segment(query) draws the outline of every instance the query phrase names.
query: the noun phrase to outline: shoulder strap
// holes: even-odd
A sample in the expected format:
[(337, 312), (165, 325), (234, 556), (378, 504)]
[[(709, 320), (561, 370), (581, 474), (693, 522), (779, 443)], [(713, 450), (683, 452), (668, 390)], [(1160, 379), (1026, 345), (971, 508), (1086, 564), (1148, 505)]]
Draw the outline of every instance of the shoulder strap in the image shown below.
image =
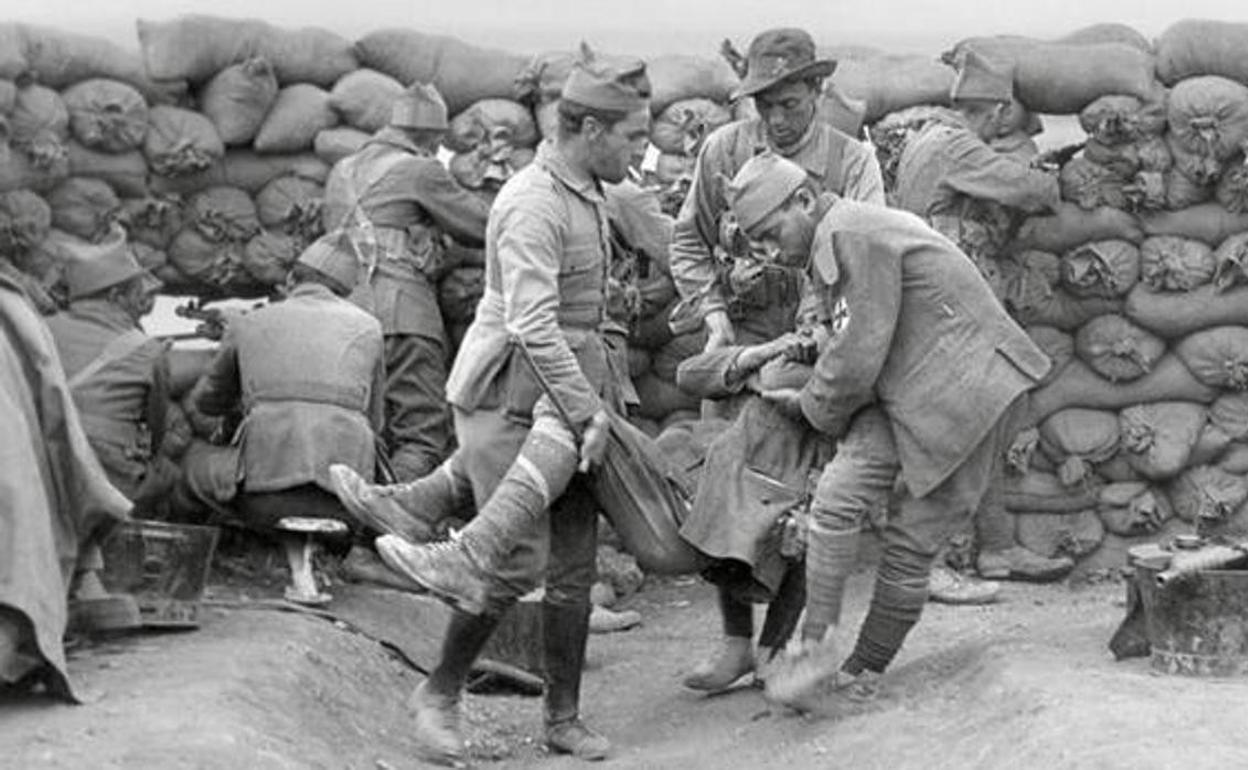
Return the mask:
[(352, 228), (360, 233), (360, 242), (353, 236), (349, 239), (359, 262), (366, 270), (370, 279), (375, 270), (380, 249), (372, 222), (364, 214), (362, 208), (362, 197), (380, 183), (382, 179), (404, 159), (406, 154), (400, 151), (394, 151), (381, 156), (371, 174), (365, 177), (362, 187), (356, 187), (354, 174), (345, 177), (346, 192), (352, 201), (348, 216)]
[(137, 329), (130, 329), (110, 341), (97, 356), (82, 369), (68, 379), (68, 386), (72, 390), (86, 383), (103, 369), (112, 363), (119, 361), (138, 349), (148, 341), (148, 337), (141, 331)]
[(829, 127), (828, 135), (829, 143), (831, 148), (830, 157), (835, 158), (835, 165), (829, 169), (830, 175), (826, 182), (826, 191), (834, 192), (839, 195), (843, 195), (845, 183), (845, 176), (846, 154), (852, 144), (857, 144), (857, 140), (852, 138), (836, 129)]

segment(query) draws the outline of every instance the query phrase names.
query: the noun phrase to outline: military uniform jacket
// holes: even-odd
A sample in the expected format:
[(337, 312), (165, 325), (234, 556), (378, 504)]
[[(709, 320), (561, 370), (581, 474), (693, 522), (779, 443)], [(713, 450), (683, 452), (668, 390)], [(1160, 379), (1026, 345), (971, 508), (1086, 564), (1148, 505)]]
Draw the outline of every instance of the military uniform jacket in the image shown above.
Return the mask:
[(393, 129), (383, 129), (356, 153), (336, 163), (327, 181), (323, 219), (327, 230), (347, 227), (360, 249), (371, 261), (377, 251), (371, 281), (363, 282), (351, 298), (379, 319), (385, 334), (413, 334), (444, 341), (445, 334), (431, 275), (436, 275), (442, 247), (441, 236), (446, 235), (465, 247), (481, 246), (490, 207), (483, 200), (459, 186), (441, 164)]
[(484, 294), (447, 378), (447, 401), (466, 411), (503, 408), (518, 418), (528, 418), (541, 391), (530, 368), (517, 351), (516, 342), (522, 342), (573, 421), (583, 423), (605, 404), (619, 410), (623, 394), (615, 387), (600, 329), (604, 321), (605, 286), (609, 244), (603, 192), (599, 184), (568, 164), (550, 142), (541, 145), (532, 163), (506, 182), (494, 202), (487, 230)]
[(134, 496), (151, 460), (154, 440), (147, 429), (158, 430), (163, 403), (155, 403), (157, 387), (165, 361), (165, 343), (147, 336), (124, 310), (103, 299), (89, 298), (74, 302), (68, 310), (47, 319), (88, 439), (113, 483), (128, 496)]
[(227, 414), (240, 400), (245, 415), (234, 441), (241, 451), (237, 476), (246, 492), (273, 492), (313, 482), (330, 491), (328, 466), (340, 462), (371, 478), (374, 471), (375, 454), (374, 437), (382, 422), (383, 338), (380, 325), (372, 316), (320, 285), (303, 283), (284, 300), (232, 319), (196, 404), (208, 415)]
[[(724, 178), (731, 179), (749, 158), (769, 148), (762, 120), (756, 119), (728, 123), (708, 136), (698, 156), (691, 185), (675, 223), (671, 253), (671, 269), (680, 295), (687, 300), (700, 299), (702, 313), (727, 308), (728, 298), (718, 280), (712, 249), (719, 241), (721, 220), (728, 208), (724, 194)], [(819, 190), (883, 206), (886, 201), (879, 165), (870, 149), (816, 118), (805, 138), (786, 156), (805, 169)]]
[(821, 352), (811, 378), (801, 392), (801, 409), (811, 425), (839, 438), (856, 412), (868, 403), (879, 402), (894, 431), (903, 477), (913, 495), (921, 497), (937, 487), (976, 447), (1015, 398), (1038, 384), (1051, 367), (1047, 357), (1006, 313), (973, 263), (947, 239), (909, 213), (840, 199), (831, 206), (817, 228), (812, 247), (811, 283), (829, 317), (838, 318), (835, 333)]

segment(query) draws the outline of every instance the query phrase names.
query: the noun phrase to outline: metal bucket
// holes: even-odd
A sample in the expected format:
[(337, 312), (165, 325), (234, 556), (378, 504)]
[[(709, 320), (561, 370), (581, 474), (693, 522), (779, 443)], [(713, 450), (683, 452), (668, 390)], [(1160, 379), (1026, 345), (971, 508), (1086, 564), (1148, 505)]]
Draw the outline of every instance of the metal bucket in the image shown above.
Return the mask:
[(137, 600), (143, 625), (162, 628), (196, 628), (199, 624), (199, 605), (208, 576), (219, 533), (216, 527), (164, 523), (154, 521), (132, 520), (120, 524), (104, 543), (102, 550), (105, 566), (100, 578), (109, 592), (132, 595)]
[(1248, 569), (1200, 570), (1163, 586), (1158, 585), (1157, 576), (1162, 570), (1149, 565), (1135, 564), (1135, 578), (1144, 609), (1153, 669), (1166, 673), (1191, 676), (1222, 677), (1248, 674)]

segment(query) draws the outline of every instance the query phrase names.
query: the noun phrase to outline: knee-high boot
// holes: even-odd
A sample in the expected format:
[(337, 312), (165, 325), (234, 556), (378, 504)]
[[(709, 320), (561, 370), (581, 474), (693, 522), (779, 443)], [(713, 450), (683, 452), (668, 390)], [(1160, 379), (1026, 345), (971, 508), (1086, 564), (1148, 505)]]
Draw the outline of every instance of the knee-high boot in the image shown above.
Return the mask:
[(566, 605), (543, 603), (544, 664), (546, 679), (545, 712), (547, 746), (554, 751), (573, 755), (581, 759), (596, 760), (605, 758), (609, 754), (610, 744), (607, 739), (584, 725), (580, 718), (579, 707), (580, 688), (589, 630), (590, 605)]

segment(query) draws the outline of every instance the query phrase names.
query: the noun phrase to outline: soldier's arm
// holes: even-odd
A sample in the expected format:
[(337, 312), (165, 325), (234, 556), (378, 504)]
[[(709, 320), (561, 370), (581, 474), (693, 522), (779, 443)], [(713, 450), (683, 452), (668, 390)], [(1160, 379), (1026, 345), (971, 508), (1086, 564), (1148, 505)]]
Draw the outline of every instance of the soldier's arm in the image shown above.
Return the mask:
[(723, 134), (716, 132), (709, 136), (698, 156), (691, 185), (674, 224), (671, 247), (669, 251), (671, 272), (681, 298), (691, 301), (701, 299), (701, 313), (726, 310), (726, 301), (716, 281), (717, 276), (711, 250), (718, 238), (718, 220), (726, 205), (722, 195), (721, 183), (715, 175), (729, 171), (728, 153), (721, 138)]
[(886, 205), (885, 189), (879, 164), (875, 154), (867, 146), (855, 141), (847, 147), (843, 158), (845, 186), (842, 197), (882, 206)]
[(192, 391), (195, 405), (198, 410), (209, 416), (223, 416), (231, 413), (241, 399), (241, 382), (239, 374), (237, 347), (232, 334), (227, 328), (225, 336), (204, 377), (200, 380)]
[(832, 244), (816, 245), (815, 260), (834, 260), (839, 273), (835, 295), (845, 305), (837, 312), (828, 312), (829, 317), (836, 317), (837, 331), (826, 341), (814, 365), (812, 375), (800, 394), (801, 412), (813, 426), (832, 436), (842, 435), (854, 413), (874, 399), (875, 385), (889, 352), (901, 305), (901, 264), (895, 253), (878, 247), (870, 234), (842, 232), (834, 234)]
[(538, 190), (527, 190), (517, 194), (510, 203), (496, 211), (499, 220), (497, 248), (506, 327), (528, 350), (537, 369), (553, 389), (574, 423), (583, 424), (603, 408), (597, 393), (582, 371), (558, 323), (560, 262), (563, 249), (562, 212), (550, 195)]
[(447, 233), (456, 241), (465, 246), (479, 247), (484, 245), (486, 227), (490, 207), (483, 199), (460, 186), (439, 162), (421, 162), (419, 173), (415, 175), (415, 195), (420, 204), (443, 232)]
[(968, 131), (959, 131), (951, 137), (947, 151), (953, 163), (944, 183), (969, 197), (992, 201), (1031, 213), (1043, 212), (1052, 209), (1060, 200), (1058, 178), (1054, 175), (1034, 167), (1016, 154), (998, 152)]

